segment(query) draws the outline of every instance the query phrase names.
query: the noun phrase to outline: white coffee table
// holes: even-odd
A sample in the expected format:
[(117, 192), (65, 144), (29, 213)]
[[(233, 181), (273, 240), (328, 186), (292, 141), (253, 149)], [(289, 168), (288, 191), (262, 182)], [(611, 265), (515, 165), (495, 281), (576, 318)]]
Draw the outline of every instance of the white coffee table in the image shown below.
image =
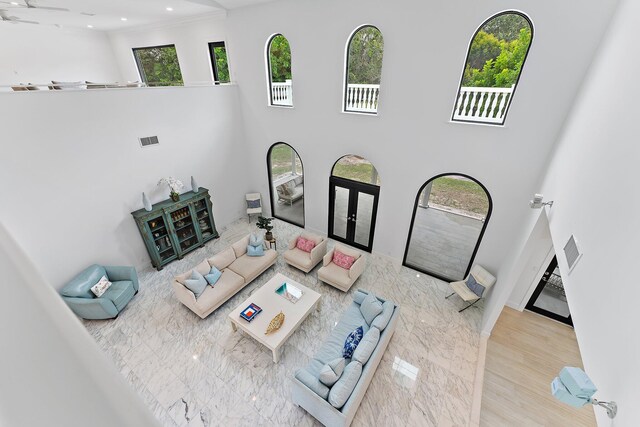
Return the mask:
[[(234, 333), (239, 328), (272, 351), (274, 364), (278, 362), (279, 356), (279, 349), (314, 309), (318, 307), (321, 295), (297, 282), (277, 272), (277, 274), (257, 290), (230, 313), (229, 317)], [(275, 292), (285, 281), (303, 291), (302, 297), (294, 304)], [(281, 311), (285, 314), (285, 319), (281, 329), (266, 336), (265, 332), (270, 321)], [(252, 303), (263, 309), (250, 323), (240, 317), (240, 313)]]

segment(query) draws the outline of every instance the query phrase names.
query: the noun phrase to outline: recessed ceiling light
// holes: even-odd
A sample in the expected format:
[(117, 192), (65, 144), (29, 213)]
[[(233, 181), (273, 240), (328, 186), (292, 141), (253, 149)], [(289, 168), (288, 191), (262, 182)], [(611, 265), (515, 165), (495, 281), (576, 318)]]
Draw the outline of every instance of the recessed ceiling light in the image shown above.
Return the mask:
[(170, 12), (174, 10), (173, 9), (172, 7), (166, 7), (166, 10)]
[(88, 24), (87, 27), (90, 28), (94, 28), (94, 26), (90, 24)]
[(121, 17), (120, 20), (123, 21), (127, 21), (127, 18), (125, 17)]

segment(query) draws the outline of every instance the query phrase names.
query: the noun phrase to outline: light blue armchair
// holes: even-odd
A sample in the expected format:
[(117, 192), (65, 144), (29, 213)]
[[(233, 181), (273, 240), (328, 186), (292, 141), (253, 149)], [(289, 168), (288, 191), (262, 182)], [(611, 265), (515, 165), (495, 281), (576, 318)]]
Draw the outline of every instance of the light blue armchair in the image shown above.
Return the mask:
[[(129, 302), (138, 291), (139, 285), (136, 271), (134, 267), (114, 266), (101, 266), (94, 264), (80, 273), (65, 286), (61, 289), (60, 293), (73, 312), (83, 319), (104, 319), (115, 318), (119, 313)], [(102, 296), (98, 298), (91, 292), (91, 287), (97, 283), (102, 276), (106, 276), (113, 283)]]

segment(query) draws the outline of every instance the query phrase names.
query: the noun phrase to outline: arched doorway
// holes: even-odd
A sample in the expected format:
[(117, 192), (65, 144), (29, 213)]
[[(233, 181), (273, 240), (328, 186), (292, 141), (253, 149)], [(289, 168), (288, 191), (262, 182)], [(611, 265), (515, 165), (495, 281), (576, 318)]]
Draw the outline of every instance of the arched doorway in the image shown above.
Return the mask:
[(492, 202), (489, 193), (480, 182), (469, 176), (462, 174), (442, 174), (429, 179), (420, 189), (417, 195), (403, 263), (406, 266), (439, 278), (449, 281), (463, 280), (469, 271), (492, 212)]
[(366, 251), (371, 252), (373, 243), (380, 186), (380, 179), (376, 168), (368, 161), (362, 157), (355, 155), (344, 155), (333, 166), (330, 178), (328, 237)]
[(304, 205), (304, 171), (301, 159), (295, 149), (288, 144), (282, 142), (278, 142), (270, 147), (267, 154), (267, 160), (270, 188), (272, 215), (277, 218), (301, 227), (305, 226)]

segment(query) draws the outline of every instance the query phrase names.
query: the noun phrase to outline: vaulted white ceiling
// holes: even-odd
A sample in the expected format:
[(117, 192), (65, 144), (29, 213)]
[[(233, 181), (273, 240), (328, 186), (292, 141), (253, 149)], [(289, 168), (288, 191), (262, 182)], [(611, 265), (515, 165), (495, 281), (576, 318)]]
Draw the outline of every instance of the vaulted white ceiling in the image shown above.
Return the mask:
[[(25, 0), (1, 0), (0, 5), (0, 14), (22, 20), (38, 22), (42, 25), (58, 25), (64, 27), (73, 27), (86, 28), (91, 25), (94, 30), (110, 31), (157, 23), (168, 22), (217, 12), (222, 13), (227, 10), (262, 3), (270, 2), (275, 0), (39, 0), (27, 1), (36, 8), (25, 8)], [(44, 9), (39, 9), (37, 6), (69, 9), (67, 11)], [(32, 24), (18, 24), (0, 21), (0, 25), (34, 25)]]

